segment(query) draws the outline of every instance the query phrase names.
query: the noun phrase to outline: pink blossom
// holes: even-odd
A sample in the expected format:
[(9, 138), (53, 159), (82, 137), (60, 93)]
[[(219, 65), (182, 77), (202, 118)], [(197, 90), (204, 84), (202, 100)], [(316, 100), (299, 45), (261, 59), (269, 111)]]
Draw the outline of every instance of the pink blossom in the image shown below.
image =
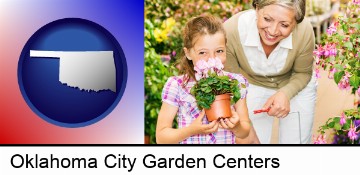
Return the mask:
[(350, 87), (349, 78), (351, 76), (347, 71), (344, 76), (342, 78), (338, 84), (338, 87), (342, 90), (348, 90), (352, 87)]
[(320, 61), (320, 58), (317, 56), (315, 56), (315, 61), (316, 65), (318, 65)]
[(216, 57), (215, 60), (216, 61), (215, 68), (219, 70), (221, 70), (225, 67), (224, 66), (219, 58)]
[(353, 0), (352, 2), (355, 4), (360, 5), (360, 0)]
[(171, 59), (170, 55), (161, 55), (161, 59), (164, 61), (170, 61)]
[(329, 72), (328, 77), (329, 79), (333, 79), (334, 77), (335, 72), (337, 72), (336, 68), (331, 68)]
[(327, 44), (324, 46), (324, 50), (323, 55), (326, 57), (332, 56), (336, 56), (337, 52), (335, 43), (330, 43), (332, 44)]
[(205, 5), (204, 4), (203, 9), (206, 10), (210, 9), (210, 6), (209, 5)]
[(360, 86), (357, 91), (358, 96), (360, 97)]
[(202, 77), (202, 75), (196, 72), (195, 74), (195, 78), (198, 82)]
[(194, 68), (195, 72), (196, 70), (195, 76), (196, 80), (200, 80), (199, 79), (208, 77), (208, 63), (204, 60), (201, 60), (197, 61), (197, 62)]
[(315, 70), (315, 77), (318, 78), (316, 79), (321, 78), (320, 73), (320, 71), (317, 67)]
[(326, 138), (325, 140), (326, 136), (327, 135), (320, 135), (315, 139), (314, 144), (326, 144)]
[(356, 131), (357, 126), (356, 128), (353, 123), (350, 128), (348, 134), (348, 138), (349, 136), (350, 140), (354, 141), (355, 140), (358, 138)]
[(349, 33), (351, 34), (355, 33), (355, 31), (352, 27), (350, 30), (349, 28)]
[(313, 54), (317, 56), (317, 57), (321, 57), (324, 53), (324, 48), (320, 45), (318, 45), (318, 48), (313, 51)]
[(216, 59), (214, 58), (209, 58), (207, 62), (208, 66), (208, 68), (213, 69), (211, 68), (215, 68), (216, 64)]
[(196, 64), (194, 68), (195, 72), (195, 76), (196, 80), (200, 80), (202, 78), (206, 78), (210, 75), (208, 75), (209, 72), (214, 73), (215, 73), (220, 76), (224, 75), (223, 74), (223, 69), (224, 67), (220, 59), (216, 57), (217, 58), (209, 58), (208, 61), (203, 60), (199, 60)]
[(343, 126), (346, 122), (345, 114), (343, 112), (340, 119), (340, 125)]
[(335, 33), (337, 29), (332, 25), (326, 30), (328, 31), (326, 31), (328, 35), (331, 35)]
[(208, 65), (206, 61), (204, 60), (201, 60), (197, 61), (195, 68), (195, 71), (200, 72), (204, 71), (202, 70), (207, 70), (208, 69)]

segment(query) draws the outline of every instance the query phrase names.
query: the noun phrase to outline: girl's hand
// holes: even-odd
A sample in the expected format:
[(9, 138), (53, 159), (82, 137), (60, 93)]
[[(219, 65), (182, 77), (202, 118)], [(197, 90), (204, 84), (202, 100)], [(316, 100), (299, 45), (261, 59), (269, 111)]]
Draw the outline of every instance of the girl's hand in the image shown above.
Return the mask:
[(236, 112), (232, 109), (231, 108), (232, 116), (233, 117), (227, 118), (222, 118), (219, 120), (220, 126), (220, 128), (227, 129), (231, 131), (237, 126), (239, 125), (240, 118), (237, 112)]
[(288, 98), (285, 93), (279, 91), (269, 98), (263, 107), (264, 110), (269, 108), (270, 107), (271, 107), (270, 112), (269, 110), (268, 115), (277, 117), (278, 118), (283, 118), (287, 116), (289, 114), (290, 110), (290, 102)]
[(219, 123), (215, 120), (208, 124), (203, 124), (202, 121), (205, 115), (205, 113), (203, 109), (200, 114), (193, 122), (189, 127), (191, 128), (192, 134), (192, 135), (199, 134), (206, 134), (213, 133), (217, 131), (219, 126)]

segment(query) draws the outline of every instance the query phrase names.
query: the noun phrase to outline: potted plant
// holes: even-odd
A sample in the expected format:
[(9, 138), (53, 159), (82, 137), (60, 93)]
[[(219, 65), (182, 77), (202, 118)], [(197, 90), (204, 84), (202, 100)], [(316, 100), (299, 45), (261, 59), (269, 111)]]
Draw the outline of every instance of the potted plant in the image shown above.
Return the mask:
[(239, 82), (235, 79), (230, 78), (229, 76), (225, 75), (223, 69), (224, 67), (219, 58), (211, 58), (207, 60), (209, 61), (200, 60), (196, 63), (195, 68), (195, 77), (197, 81), (195, 85), (191, 88), (191, 93), (195, 98), (199, 109), (205, 109), (205, 111), (208, 121), (218, 120), (220, 118), (227, 118), (232, 116), (230, 107), (231, 103), (237, 102), (240, 98), (240, 89), (238, 85)]
[[(318, 78), (319, 69), (323, 69), (329, 72), (328, 78), (334, 79), (335, 82), (341, 90), (351, 90), (351, 93), (359, 98), (360, 94), (360, 19), (359, 17), (360, 1), (350, 1), (347, 7), (345, 15), (338, 18), (333, 23), (327, 30), (327, 34), (324, 38), (322, 43), (318, 45), (316, 50), (314, 51), (316, 66), (316, 72)], [(346, 110), (339, 116), (335, 116), (329, 119), (324, 125), (320, 126), (318, 131), (319, 135), (316, 138), (314, 143), (326, 143), (325, 131), (330, 129), (335, 131), (335, 134), (333, 143), (340, 143), (359, 144), (360, 128), (360, 117), (359, 113), (360, 109), (357, 103), (354, 108)]]

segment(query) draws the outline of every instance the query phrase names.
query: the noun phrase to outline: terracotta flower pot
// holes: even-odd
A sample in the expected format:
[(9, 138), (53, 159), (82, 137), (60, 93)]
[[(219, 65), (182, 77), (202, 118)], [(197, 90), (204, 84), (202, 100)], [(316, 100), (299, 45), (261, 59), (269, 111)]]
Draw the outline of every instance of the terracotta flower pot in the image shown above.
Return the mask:
[(231, 101), (230, 94), (221, 94), (223, 95), (218, 95), (216, 96), (214, 101), (211, 105), (209, 109), (205, 109), (205, 113), (208, 120), (209, 121), (217, 120), (220, 118), (228, 118), (232, 116), (230, 105), (231, 105)]

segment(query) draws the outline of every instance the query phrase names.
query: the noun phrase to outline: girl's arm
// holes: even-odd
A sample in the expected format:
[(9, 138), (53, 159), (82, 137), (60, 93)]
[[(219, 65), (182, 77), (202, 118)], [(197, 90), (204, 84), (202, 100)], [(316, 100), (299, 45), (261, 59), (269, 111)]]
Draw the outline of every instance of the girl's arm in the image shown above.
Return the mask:
[(247, 105), (246, 102), (246, 98), (242, 98), (244, 99), (237, 100), (239, 101), (234, 105), (236, 112), (239, 116), (240, 120), (238, 125), (232, 130), (235, 135), (240, 138), (245, 138), (249, 136), (250, 129), (252, 128), (251, 121), (249, 118)]
[(173, 121), (176, 114), (178, 110), (178, 107), (173, 106), (169, 104), (163, 102), (162, 106), (159, 113), (156, 130), (156, 140), (158, 144), (171, 144), (178, 143), (193, 135), (198, 134), (206, 134), (216, 132), (218, 128), (219, 124), (215, 121), (212, 122), (206, 125), (207, 124), (202, 124), (202, 120), (204, 116), (204, 111), (202, 111), (198, 117), (194, 120), (192, 124), (187, 127), (175, 129), (176, 128), (172, 128)]
[(249, 137), (247, 137), (243, 139), (242, 139), (238, 137), (236, 137), (236, 141), (234, 141), (238, 144), (260, 144), (260, 142), (256, 134), (256, 132), (253, 126), (252, 126), (250, 130), (250, 132), (248, 136)]
[(221, 127), (225, 129), (228, 129), (233, 132), (235, 136), (242, 139), (248, 137), (251, 127), (251, 122), (248, 115), (248, 111), (246, 103), (246, 98), (245, 98), (238, 100), (238, 102), (234, 105), (235, 109), (235, 111), (232, 110), (232, 117), (230, 118), (221, 119), (220, 122)]

